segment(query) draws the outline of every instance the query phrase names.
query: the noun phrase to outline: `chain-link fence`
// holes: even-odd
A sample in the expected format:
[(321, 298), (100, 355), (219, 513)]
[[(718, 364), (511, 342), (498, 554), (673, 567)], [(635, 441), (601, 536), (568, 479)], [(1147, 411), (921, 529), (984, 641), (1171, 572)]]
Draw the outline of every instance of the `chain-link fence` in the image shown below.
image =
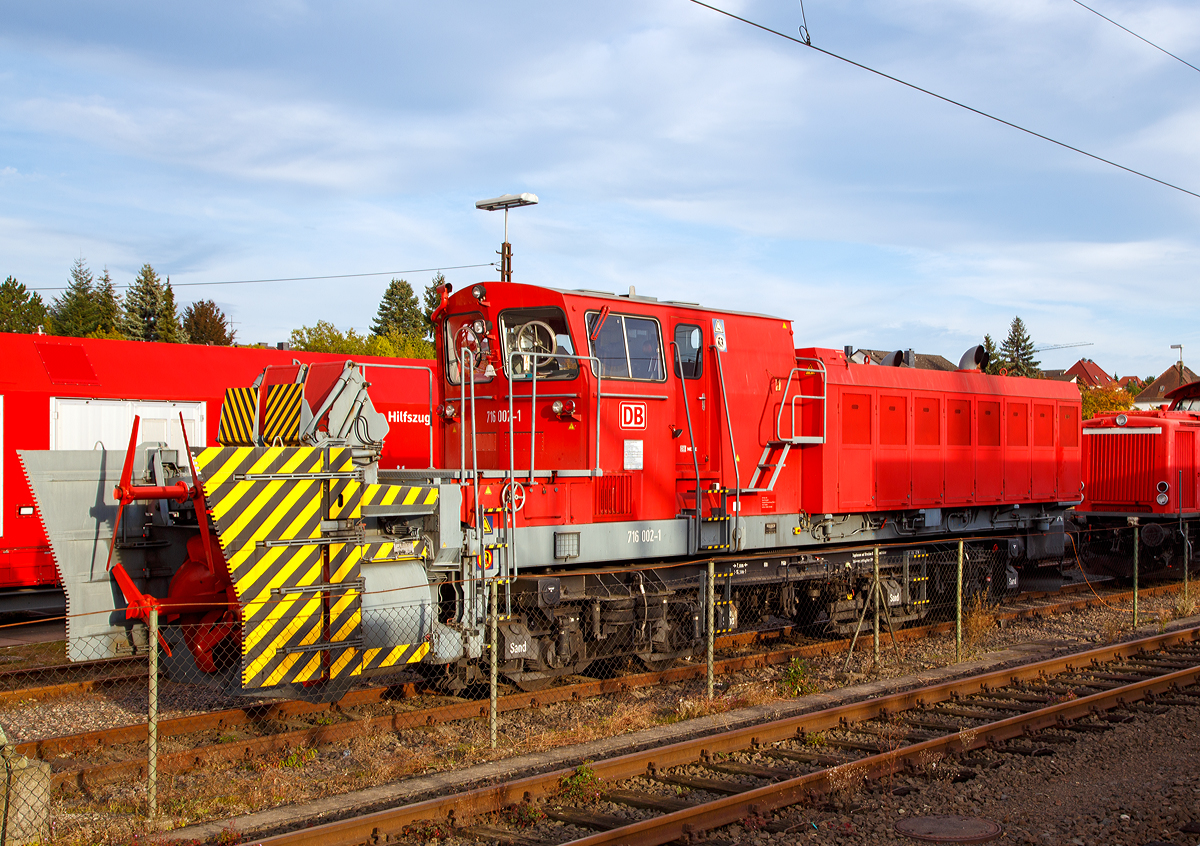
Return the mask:
[[(976, 628), (1017, 585), (1017, 571), (1004, 539), (898, 548), (867, 546), (804, 559), (765, 556), (597, 571), (572, 571), (515, 580), (446, 578), (431, 585), (375, 592), (281, 592), (259, 605), (200, 617), (169, 607), (132, 621), (117, 613), (100, 621), (71, 619), (68, 640), (0, 649), (6, 668), (0, 675), (0, 747), (5, 767), (4, 842), (118, 842), (154, 816), (179, 825), (386, 783), (415, 773), (518, 752), (556, 741), (531, 724), (527, 708), (687, 681), (711, 702), (735, 671), (787, 662), (815, 645), (835, 654), (842, 669), (886, 665), (909, 629), (933, 623), (955, 632), (957, 648), (945, 661), (965, 658)], [(1092, 579), (1121, 558), (1163, 561), (1162, 552), (1146, 555), (1146, 526), (1126, 526), (1080, 535), (1068, 543), (1066, 560), (1088, 561)], [(559, 729), (559, 739), (581, 737), (574, 725)]]

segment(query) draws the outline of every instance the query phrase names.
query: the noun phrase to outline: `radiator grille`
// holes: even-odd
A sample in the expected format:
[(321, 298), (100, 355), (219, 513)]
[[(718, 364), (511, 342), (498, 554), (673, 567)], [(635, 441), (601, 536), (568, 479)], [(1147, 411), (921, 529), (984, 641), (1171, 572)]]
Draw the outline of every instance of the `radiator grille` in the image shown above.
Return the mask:
[(632, 515), (632, 476), (625, 474), (623, 475), (607, 475), (596, 479), (596, 486), (595, 515), (600, 516), (625, 515)]
[(1147, 433), (1094, 436), (1090, 439), (1090, 466), (1088, 498), (1093, 502), (1120, 505), (1151, 504), (1156, 494), (1155, 465), (1155, 435)]

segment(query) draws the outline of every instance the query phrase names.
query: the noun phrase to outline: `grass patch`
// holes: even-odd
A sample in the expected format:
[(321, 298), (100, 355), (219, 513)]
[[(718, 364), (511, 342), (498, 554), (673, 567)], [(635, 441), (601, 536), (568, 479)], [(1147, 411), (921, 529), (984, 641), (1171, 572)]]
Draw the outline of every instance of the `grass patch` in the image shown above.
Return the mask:
[(779, 684), (785, 696), (796, 697), (810, 695), (818, 692), (819, 688), (815, 682), (813, 668), (809, 662), (799, 657), (795, 657), (788, 664), (781, 675)]
[(586, 762), (577, 767), (573, 774), (561, 778), (559, 783), (558, 798), (569, 804), (591, 804), (599, 800), (601, 793), (601, 780), (595, 773), (591, 766), (591, 762)]

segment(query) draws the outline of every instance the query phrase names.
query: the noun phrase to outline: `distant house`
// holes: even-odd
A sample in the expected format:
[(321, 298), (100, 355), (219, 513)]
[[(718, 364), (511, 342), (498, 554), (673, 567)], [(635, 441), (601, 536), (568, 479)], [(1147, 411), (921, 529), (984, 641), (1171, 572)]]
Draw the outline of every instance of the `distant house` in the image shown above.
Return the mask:
[(1170, 367), (1135, 397), (1134, 407), (1142, 409), (1152, 409), (1169, 402), (1165, 397), (1168, 392), (1180, 386), (1198, 380), (1197, 375), (1182, 363), (1176, 363)]
[[(954, 371), (958, 369), (957, 365), (939, 355), (916, 353), (908, 349), (904, 354), (905, 361), (910, 366), (920, 369), (947, 371)], [(874, 364), (880, 364), (892, 351), (861, 349), (854, 353), (852, 360), (863, 362), (865, 357), (869, 357)]]
[(1041, 371), (1041, 376), (1046, 379), (1071, 383), (1078, 383), (1078, 376), (1067, 372), (1069, 371), (1059, 369), (1060, 370), (1045, 370)]
[(1092, 359), (1081, 359), (1065, 371), (1066, 374), (1075, 376), (1078, 384), (1091, 388), (1108, 388), (1114, 386), (1114, 379), (1101, 368)]

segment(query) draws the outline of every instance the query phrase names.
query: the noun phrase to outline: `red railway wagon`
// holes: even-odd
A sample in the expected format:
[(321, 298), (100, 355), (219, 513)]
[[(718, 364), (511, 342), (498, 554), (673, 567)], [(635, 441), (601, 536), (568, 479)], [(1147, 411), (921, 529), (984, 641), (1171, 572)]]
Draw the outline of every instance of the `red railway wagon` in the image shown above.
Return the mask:
[[(192, 446), (216, 444), (219, 410), (227, 387), (251, 384), (268, 365), (344, 361), (346, 356), (257, 348), (148, 343), (0, 333), (0, 553), (0, 610), (44, 611), (62, 609), (63, 601), (50, 548), (17, 455), (17, 449), (82, 449), (125, 450), (135, 415), (141, 417), (140, 441), (161, 441), (184, 453), (178, 417), (182, 412)], [(438, 383), (431, 377), (432, 361), (355, 357), (366, 369), (376, 407), (387, 417), (392, 430), (379, 466), (391, 468), (436, 466), (438, 458), (429, 425)]]
[(1132, 575), (1134, 524), (1139, 526), (1139, 564), (1142, 574), (1179, 575), (1191, 553), (1193, 526), (1200, 516), (1200, 382), (1189, 383), (1166, 394), (1169, 403), (1153, 409), (1101, 414), (1083, 424), (1085, 481), (1084, 500), (1076, 509), (1081, 560), (1086, 569), (1099, 574), (1126, 577)]

